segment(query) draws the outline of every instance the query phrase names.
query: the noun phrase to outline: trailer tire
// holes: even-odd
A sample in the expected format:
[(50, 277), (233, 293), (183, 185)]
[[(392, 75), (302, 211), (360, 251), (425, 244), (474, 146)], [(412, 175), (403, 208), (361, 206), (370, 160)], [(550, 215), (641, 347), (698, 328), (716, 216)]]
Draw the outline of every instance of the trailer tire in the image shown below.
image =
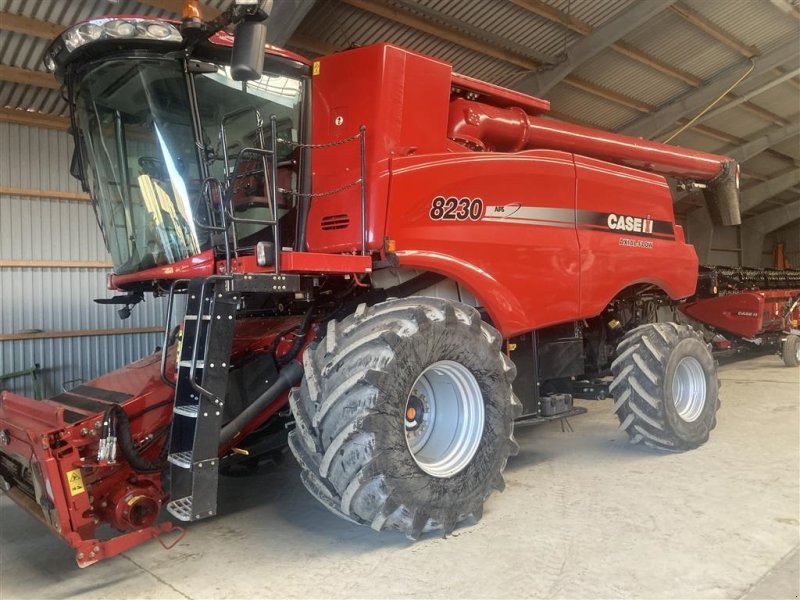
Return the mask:
[[(291, 391), (290, 402), (297, 426), (289, 435), (289, 445), (302, 467), (302, 480), (307, 489), (336, 515), (379, 531), (396, 530), (415, 540), (425, 531), (442, 530), (445, 537), (465, 518), (481, 519), (484, 502), (493, 490), (504, 489), (502, 473), (508, 458), (519, 450), (513, 436), (513, 420), (522, 409), (510, 386), (517, 369), (501, 351), (501, 335), (483, 321), (475, 308), (443, 299), (411, 297), (357, 308), (355, 313), (340, 321), (329, 321), (326, 336), (304, 353), (305, 376), (300, 386)], [(430, 447), (442, 450), (444, 458), (438, 462), (436, 452), (426, 453), (431, 440), (445, 440)]]
[(627, 333), (617, 347), (617, 357), (610, 367), (615, 378), (610, 387), (615, 403), (613, 409), (620, 422), (620, 429), (625, 430), (633, 444), (642, 443), (655, 448), (676, 452), (692, 449), (705, 443), (716, 424), (716, 414), (720, 405), (715, 361), (701, 334), (689, 326), (672, 323), (654, 323), (640, 326)]
[(800, 336), (795, 334), (789, 334), (783, 342), (782, 347), (782, 356), (785, 366), (790, 367), (796, 367), (800, 365)]

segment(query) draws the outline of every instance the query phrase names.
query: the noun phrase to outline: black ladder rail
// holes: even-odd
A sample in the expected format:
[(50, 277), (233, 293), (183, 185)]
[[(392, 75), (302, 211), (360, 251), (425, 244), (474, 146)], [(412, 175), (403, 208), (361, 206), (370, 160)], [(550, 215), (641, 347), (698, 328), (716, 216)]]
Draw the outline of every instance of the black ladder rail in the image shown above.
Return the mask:
[(187, 299), (183, 341), (178, 359), (178, 375), (176, 384), (168, 460), (171, 471), (170, 491), (171, 499), (165, 507), (178, 520), (193, 521), (216, 514), (220, 435), (238, 298), (238, 294), (230, 289), (230, 277), (215, 276), (208, 278), (197, 278), (190, 280), (186, 291)]

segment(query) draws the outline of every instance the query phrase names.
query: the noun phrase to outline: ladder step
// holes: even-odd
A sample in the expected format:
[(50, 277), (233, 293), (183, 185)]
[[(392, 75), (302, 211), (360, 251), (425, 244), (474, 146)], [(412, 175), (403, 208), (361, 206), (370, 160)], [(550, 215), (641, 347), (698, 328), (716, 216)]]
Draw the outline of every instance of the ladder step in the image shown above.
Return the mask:
[(182, 521), (193, 521), (192, 506), (192, 496), (188, 496), (186, 497), (171, 501), (167, 503), (166, 508), (169, 513), (176, 518)]
[(199, 409), (198, 405), (180, 405), (174, 407), (174, 413), (182, 415), (188, 417), (197, 418)]
[(188, 469), (192, 468), (192, 452), (190, 451), (178, 452), (180, 453), (169, 454), (167, 460), (171, 463), (177, 466)]
[[(197, 319), (197, 315), (185, 315), (183, 320), (189, 320), (196, 321)], [(210, 321), (212, 316), (208, 315), (202, 315), (202, 320), (206, 321)]]
[[(179, 367), (191, 367), (192, 361), (190, 360), (183, 360), (179, 362)], [(204, 362), (203, 360), (200, 360), (196, 361), (196, 368), (199, 369), (203, 369), (204, 367)]]

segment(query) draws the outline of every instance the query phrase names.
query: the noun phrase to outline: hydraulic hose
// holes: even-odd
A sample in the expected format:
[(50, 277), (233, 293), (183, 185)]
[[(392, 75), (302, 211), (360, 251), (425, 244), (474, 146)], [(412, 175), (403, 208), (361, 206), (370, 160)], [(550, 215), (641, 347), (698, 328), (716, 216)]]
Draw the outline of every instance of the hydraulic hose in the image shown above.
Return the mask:
[[(312, 317), (315, 306), (313, 303), (308, 309), (300, 326), (296, 334), (293, 343), (287, 352), (281, 356), (276, 358), (276, 361), (279, 366), (284, 366), (290, 363), (298, 354), (303, 345), (312, 321)], [(280, 336), (275, 338), (279, 341)]]
[(151, 461), (143, 457), (136, 448), (131, 434), (129, 420), (127, 413), (120, 406), (113, 406), (109, 411), (109, 416), (113, 418), (117, 435), (117, 441), (122, 454), (125, 459), (136, 472), (143, 473), (147, 473), (160, 472), (166, 464), (166, 460), (169, 444), (165, 443), (157, 460)]
[(222, 428), (220, 435), (220, 446), (224, 446), (239, 434), (247, 425), (251, 421), (268, 406), (289, 389), (299, 383), (304, 373), (303, 367), (295, 361), (291, 361), (281, 369), (275, 382), (262, 395), (257, 398), (243, 411)]

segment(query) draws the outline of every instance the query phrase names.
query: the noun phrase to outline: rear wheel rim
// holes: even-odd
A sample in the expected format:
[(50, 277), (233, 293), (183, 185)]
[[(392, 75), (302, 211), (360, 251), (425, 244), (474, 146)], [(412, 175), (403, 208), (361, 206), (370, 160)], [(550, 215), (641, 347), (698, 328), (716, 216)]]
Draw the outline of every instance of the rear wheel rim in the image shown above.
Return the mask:
[(433, 363), (422, 372), (414, 383), (405, 405), (405, 439), (410, 452), (417, 465), (426, 473), (438, 478), (449, 478), (465, 469), (473, 459), (482, 439), (485, 417), (483, 396), (475, 376), (464, 366), (454, 361), (444, 360)]
[(800, 341), (799, 341), (795, 344), (796, 350), (795, 354), (797, 362), (800, 362)]
[(672, 389), (672, 399), (679, 416), (686, 422), (693, 422), (700, 416), (705, 405), (707, 390), (706, 376), (702, 366), (696, 358), (687, 355), (679, 361), (673, 374)]

